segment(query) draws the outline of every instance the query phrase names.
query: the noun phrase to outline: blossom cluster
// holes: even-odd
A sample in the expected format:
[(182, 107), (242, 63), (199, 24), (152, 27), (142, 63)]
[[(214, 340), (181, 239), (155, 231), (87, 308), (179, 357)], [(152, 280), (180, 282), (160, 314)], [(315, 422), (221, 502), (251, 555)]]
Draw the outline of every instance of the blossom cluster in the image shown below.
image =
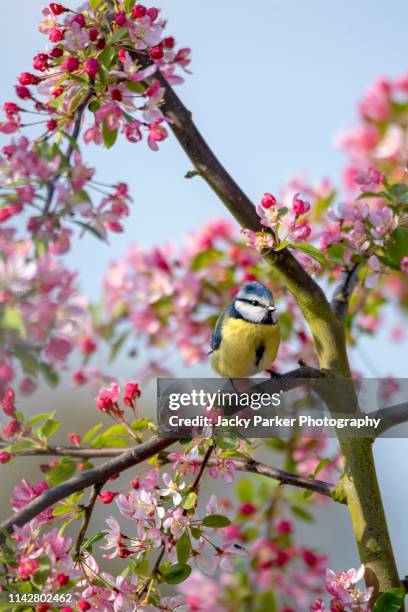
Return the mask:
[[(76, 224), (105, 238), (109, 232), (123, 232), (123, 220), (129, 213), (130, 198), (125, 184), (120, 183), (111, 187), (99, 184), (94, 178), (95, 169), (84, 163), (77, 138), (83, 133), (84, 141), (112, 147), (120, 130), (130, 142), (138, 142), (146, 132), (148, 144), (154, 151), (167, 136), (166, 118), (161, 109), (164, 92), (163, 82), (175, 84), (183, 82), (177, 68), (186, 69), (189, 63), (189, 49), (176, 50), (174, 37), (164, 35), (165, 21), (160, 18), (159, 9), (129, 2), (110, 2), (92, 2), (77, 12), (54, 2), (44, 9), (40, 30), (49, 40), (48, 48), (33, 58), (33, 72), (25, 71), (19, 75), (16, 92), (19, 102), (8, 101), (4, 104), (5, 120), (0, 123), (0, 132), (14, 137), (3, 147), (0, 159), (0, 182), (1, 196), (0, 223), (4, 223), (27, 211), (31, 214), (27, 221), (27, 231), (38, 241), (45, 242), (53, 252), (64, 253), (69, 249), (72, 229)], [(104, 195), (97, 204), (91, 199), (90, 189)], [(93, 116), (93, 124), (84, 130), (88, 113)], [(32, 138), (27, 135), (31, 126), (37, 126), (37, 133)], [(32, 124), (24, 120), (31, 115), (36, 119)]]
[[(357, 583), (363, 579), (365, 569), (363, 564), (358, 570), (353, 568), (347, 571), (335, 572), (329, 569), (326, 570), (325, 581), (326, 590), (331, 595), (330, 608), (331, 611), (340, 612), (352, 611), (369, 612), (371, 608), (370, 602), (372, 595), (374, 589), (372, 587), (362, 590), (357, 587)], [(319, 598), (310, 606), (310, 612), (323, 612), (328, 610), (325, 606), (323, 600)]]

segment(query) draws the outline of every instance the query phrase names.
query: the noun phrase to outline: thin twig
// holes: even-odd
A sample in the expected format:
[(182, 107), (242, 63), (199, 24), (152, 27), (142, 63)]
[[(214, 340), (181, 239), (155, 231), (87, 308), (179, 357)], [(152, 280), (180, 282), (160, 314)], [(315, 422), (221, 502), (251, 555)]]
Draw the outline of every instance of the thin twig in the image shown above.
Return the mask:
[(83, 540), (86, 534), (95, 504), (102, 488), (105, 483), (98, 483), (93, 486), (92, 492), (89, 501), (87, 505), (84, 509), (84, 517), (83, 522), (76, 541), (75, 548), (75, 558), (80, 560), (81, 554), (81, 548)]

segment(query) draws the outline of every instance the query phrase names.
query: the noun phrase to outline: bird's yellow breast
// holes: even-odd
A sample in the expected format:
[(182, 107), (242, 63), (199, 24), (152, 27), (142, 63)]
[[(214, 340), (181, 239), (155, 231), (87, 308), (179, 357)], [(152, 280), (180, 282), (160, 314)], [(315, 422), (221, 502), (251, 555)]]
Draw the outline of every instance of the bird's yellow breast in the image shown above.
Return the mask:
[[(278, 351), (280, 340), (279, 324), (274, 325), (254, 324), (242, 319), (228, 318), (222, 327), (222, 339), (219, 347), (212, 352), (211, 363), (214, 370), (222, 377), (235, 378), (251, 376), (270, 367), (275, 359)], [(265, 347), (262, 356), (259, 360), (260, 348)]]

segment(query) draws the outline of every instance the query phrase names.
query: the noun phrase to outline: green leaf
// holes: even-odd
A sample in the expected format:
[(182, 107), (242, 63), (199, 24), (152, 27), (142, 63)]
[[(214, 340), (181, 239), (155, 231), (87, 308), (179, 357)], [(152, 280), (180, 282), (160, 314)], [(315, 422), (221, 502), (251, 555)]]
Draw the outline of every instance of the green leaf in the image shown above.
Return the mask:
[(100, 4), (101, 4), (102, 0), (89, 0), (90, 6), (90, 7), (92, 10), (96, 10)]
[(132, 92), (138, 94), (142, 94), (146, 90), (146, 86), (142, 83), (140, 82), (127, 80), (125, 83), (126, 88), (128, 89)]
[(92, 545), (104, 538), (106, 534), (106, 532), (104, 531), (99, 531), (91, 536), (86, 540), (82, 544), (81, 548), (87, 550), (88, 552), (92, 552)]
[(46, 413), (40, 413), (30, 418), (26, 423), (27, 427), (31, 427), (36, 424), (47, 419), (51, 419), (55, 416), (55, 412), (48, 412)]
[(391, 235), (390, 240), (387, 245), (387, 249), (386, 254), (393, 262), (399, 266), (400, 262), (404, 257), (408, 255), (408, 230), (401, 228), (397, 228)]
[(173, 565), (165, 571), (162, 575), (164, 581), (169, 584), (178, 584), (186, 580), (190, 576), (192, 569), (188, 564), (177, 563)]
[(315, 469), (313, 473), (313, 476), (316, 476), (326, 465), (330, 464), (330, 459), (328, 458), (323, 458), (319, 463)]
[(217, 436), (216, 441), (217, 446), (222, 449), (227, 451), (231, 451), (236, 450), (239, 446), (240, 442), (238, 438), (239, 437)]
[(299, 506), (291, 506), (291, 510), (294, 515), (298, 518), (306, 522), (313, 522), (314, 520), (313, 516), (306, 510), (303, 508)]
[(51, 437), (59, 428), (60, 426), (60, 422), (52, 418), (49, 418), (40, 428), (35, 431), (37, 432), (40, 437), (45, 438)]
[(401, 607), (404, 601), (405, 597), (405, 589), (401, 588), (393, 588), (381, 595), (376, 602), (372, 608), (372, 612), (397, 612)]
[(104, 50), (98, 55), (98, 59), (103, 66), (107, 69), (109, 70), (111, 66), (112, 61), (116, 54), (115, 49), (111, 46), (106, 46)]
[(277, 608), (276, 607), (276, 600), (275, 596), (273, 592), (266, 592), (259, 595), (259, 602), (255, 609), (255, 612), (276, 612)]
[(71, 512), (73, 508), (64, 504), (62, 504), (53, 509), (52, 514), (53, 517), (57, 517)]
[(126, 13), (129, 13), (134, 6), (136, 2), (136, 0), (124, 0), (124, 9)]
[(327, 252), (329, 256), (330, 257), (337, 260), (343, 260), (344, 256), (344, 246), (338, 243), (333, 243), (327, 248)]
[(378, 198), (382, 196), (378, 193), (376, 192), (372, 192), (366, 191), (362, 193), (357, 197), (357, 201), (364, 200), (362, 199)]
[(98, 423), (85, 433), (83, 437), (83, 443), (85, 443), (92, 439), (99, 430), (100, 430), (103, 425), (103, 423)]
[(37, 359), (34, 354), (30, 352), (25, 348), (17, 346), (15, 346), (12, 351), (15, 356), (20, 362), (24, 373), (30, 376), (35, 377), (37, 376), (38, 368), (38, 363)]
[(51, 387), (56, 387), (59, 382), (59, 375), (51, 364), (44, 362), (40, 362), (39, 366), (40, 370), (43, 375), (45, 379)]
[(112, 131), (108, 128), (106, 121), (104, 121), (103, 124), (102, 129), (102, 133), (105, 146), (109, 149), (110, 148), (115, 144), (117, 138), (118, 132), (118, 130), (116, 129)]
[(187, 496), (183, 505), (183, 509), (188, 510), (192, 509), (196, 506), (197, 498), (197, 493), (191, 491)]
[(323, 265), (327, 265), (327, 260), (325, 254), (318, 249), (314, 246), (310, 244), (306, 243), (290, 243), (291, 248), (297, 249), (302, 251)]
[(51, 487), (55, 486), (67, 480), (75, 474), (76, 470), (76, 465), (71, 459), (63, 458), (56, 467), (49, 471), (46, 476), (48, 482)]
[(255, 497), (255, 493), (253, 484), (250, 480), (246, 479), (241, 479), (237, 484), (236, 488), (237, 490), (237, 494), (239, 499), (242, 503), (253, 502)]
[(79, 221), (74, 220), (73, 223), (94, 235), (95, 237), (104, 242), (108, 242), (105, 236), (101, 234), (98, 230), (91, 225), (80, 221)]
[(126, 331), (121, 334), (117, 340), (112, 344), (109, 356), (109, 363), (112, 363), (124, 344), (127, 339), (129, 335), (129, 331)]
[(199, 253), (195, 256), (191, 264), (191, 268), (193, 271), (197, 271), (201, 269), (206, 268), (212, 263), (220, 259), (224, 255), (221, 251), (214, 249), (207, 249), (207, 250)]
[(202, 522), (203, 526), (211, 528), (223, 528), (228, 526), (231, 522), (228, 518), (222, 515), (214, 514), (208, 516), (204, 518)]
[(126, 27), (122, 27), (114, 32), (110, 38), (111, 43), (112, 42), (116, 42), (124, 37), (126, 37), (128, 34), (128, 30)]
[(5, 306), (5, 307), (1, 314), (0, 325), (3, 329), (14, 331), (18, 333), (22, 338), (26, 338), (26, 330), (24, 320), (22, 315), (17, 309), (10, 306)]
[(179, 564), (185, 564), (188, 560), (190, 556), (191, 548), (191, 544), (190, 539), (187, 532), (184, 532), (182, 536), (178, 539), (176, 547), (177, 555), (177, 559)]

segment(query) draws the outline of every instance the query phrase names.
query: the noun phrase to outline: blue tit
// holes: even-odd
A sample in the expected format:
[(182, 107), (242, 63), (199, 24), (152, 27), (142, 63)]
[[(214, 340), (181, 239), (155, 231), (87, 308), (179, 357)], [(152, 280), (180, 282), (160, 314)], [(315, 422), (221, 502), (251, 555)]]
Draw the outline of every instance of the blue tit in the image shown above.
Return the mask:
[(231, 378), (240, 378), (249, 377), (270, 367), (276, 357), (280, 342), (280, 331), (275, 313), (276, 309), (272, 292), (260, 282), (253, 281), (247, 283), (242, 287), (233, 300), (224, 310), (217, 321), (211, 340), (211, 363), (213, 370), (222, 377)]

